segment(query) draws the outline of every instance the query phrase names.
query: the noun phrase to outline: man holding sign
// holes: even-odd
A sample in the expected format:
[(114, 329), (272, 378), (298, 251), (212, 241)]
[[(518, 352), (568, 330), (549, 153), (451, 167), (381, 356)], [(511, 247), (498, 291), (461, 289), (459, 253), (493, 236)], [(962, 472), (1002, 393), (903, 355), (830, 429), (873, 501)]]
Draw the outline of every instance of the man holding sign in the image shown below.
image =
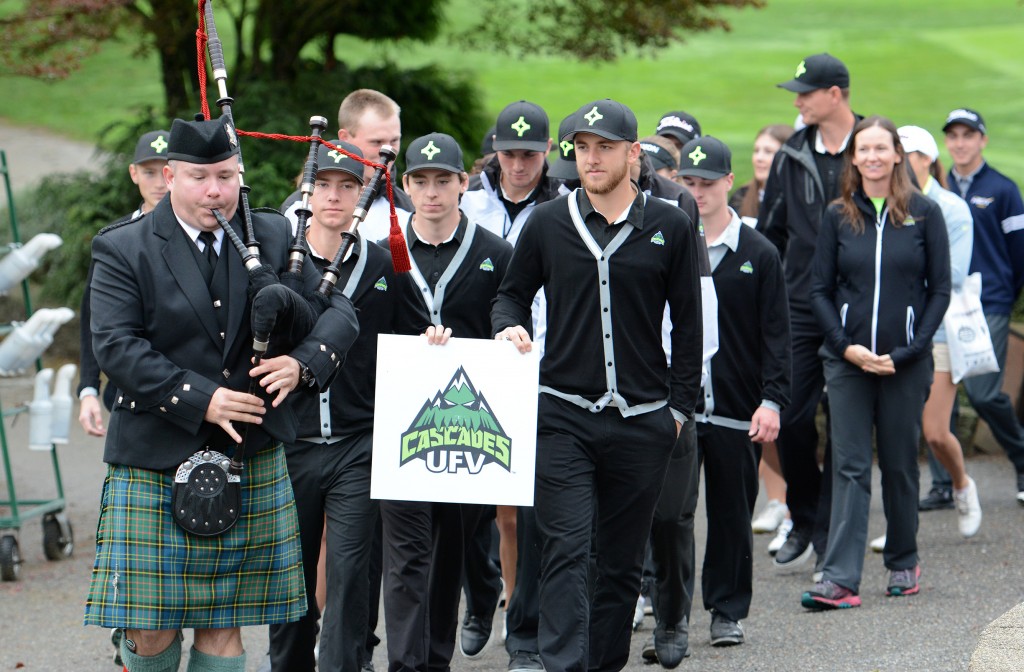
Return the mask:
[[(451, 135), (432, 133), (412, 141), (407, 151), (403, 183), (416, 209), (405, 230), (418, 302), (422, 301), (432, 324), (425, 333), (431, 343), (443, 344), (452, 333), (464, 338), (489, 338), (490, 328), (486, 307), (492, 301), (505, 274), (513, 248), (504, 240), (469, 221), (459, 208), (460, 199), (468, 185), (461, 148)], [(475, 530), (483, 506), (435, 502), (383, 500), (381, 506), (384, 553), (383, 591), (389, 667), (392, 672), (447, 669), (454, 651), (462, 573), (464, 536)]]
[[(530, 310), (535, 293), (543, 287), (548, 303), (545, 355), (541, 362), (535, 510), (542, 543), (539, 646), (545, 670), (621, 670), (628, 660), (631, 617), (639, 589), (644, 548), (668, 461), (681, 423), (692, 415), (699, 390), (702, 353), (701, 301), (694, 222), (678, 208), (643, 194), (629, 178), (630, 167), (640, 159), (636, 117), (626, 106), (606, 98), (581, 107), (562, 139), (573, 141), (582, 187), (562, 198), (539, 205), (523, 231), (491, 314), (495, 339), (511, 341), (522, 353), (531, 350)], [(672, 320), (672, 364), (668, 367), (661, 343), (661, 321), (667, 301)], [(593, 525), (598, 552), (593, 601), (587, 584)]]

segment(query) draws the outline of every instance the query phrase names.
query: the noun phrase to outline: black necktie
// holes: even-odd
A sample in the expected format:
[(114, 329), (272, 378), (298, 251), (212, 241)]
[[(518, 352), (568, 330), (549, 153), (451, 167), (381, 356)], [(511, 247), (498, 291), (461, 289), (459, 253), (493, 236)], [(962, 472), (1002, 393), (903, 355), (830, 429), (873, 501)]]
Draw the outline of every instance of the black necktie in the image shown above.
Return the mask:
[(204, 274), (208, 285), (211, 283), (217, 263), (217, 254), (215, 248), (215, 244), (216, 238), (214, 233), (208, 231), (204, 231), (199, 234), (198, 238), (204, 243), (203, 255), (208, 265), (209, 273)]

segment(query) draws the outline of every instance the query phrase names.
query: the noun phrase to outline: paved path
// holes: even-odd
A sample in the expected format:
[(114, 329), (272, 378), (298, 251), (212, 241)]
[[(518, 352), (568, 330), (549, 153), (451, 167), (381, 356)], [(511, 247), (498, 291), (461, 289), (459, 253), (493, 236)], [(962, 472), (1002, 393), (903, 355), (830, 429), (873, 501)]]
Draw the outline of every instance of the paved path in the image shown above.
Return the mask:
[[(766, 552), (767, 535), (758, 536), (755, 545), (755, 596), (751, 616), (746, 620), (747, 645), (717, 650), (708, 644), (709, 615), (700, 608), (700, 594), (693, 617), (691, 644), (693, 654), (679, 669), (716, 671), (759, 670), (940, 671), (965, 670), (984, 626), (1024, 600), (1024, 510), (1014, 502), (1012, 470), (1004, 458), (980, 457), (969, 460), (969, 469), (978, 483), (986, 518), (978, 536), (966, 542), (957, 537), (955, 514), (950, 511), (922, 514), (919, 538), (923, 571), (921, 594), (905, 599), (883, 598), (886, 578), (879, 555), (867, 553), (862, 591), (864, 607), (844, 612), (810, 613), (799, 606), (799, 594), (810, 586), (811, 565), (787, 574), (775, 571)], [(104, 472), (101, 440), (86, 438), (75, 422), (71, 443), (58, 451), (77, 544), (72, 559), (49, 563), (43, 557), (39, 521), (28, 521), (21, 530), (22, 578), (18, 583), (0, 583), (0, 670), (47, 670), (54, 669), (115, 672), (105, 631), (81, 626), (82, 606), (90, 575), (99, 496)], [(19, 497), (53, 497), (52, 469), (47, 455), (26, 450), (27, 418), (5, 421)], [(453, 672), (504, 670), (508, 661), (499, 645), (493, 644), (481, 659), (469, 662), (456, 653)], [(30, 397), (28, 380), (0, 381), (0, 398), (7, 409)], [(266, 646), (266, 628), (248, 628), (243, 634), (254, 671)], [(655, 672), (660, 668), (642, 665), (638, 651), (654, 625), (650, 616), (635, 636), (628, 670)], [(883, 524), (876, 473), (870, 533), (880, 534)], [(698, 549), (702, 549), (705, 532), (702, 508), (698, 513)], [(377, 649), (377, 670), (387, 669), (383, 649)]]
[[(55, 135), (51, 131), (28, 127), (10, 125), (4, 119), (0, 119), (0, 149), (5, 152), (13, 191), (17, 193), (26, 188), (35, 184), (46, 175), (58, 172), (73, 172), (91, 167), (95, 158), (95, 146)], [(0, 206), (6, 208), (6, 199)]]

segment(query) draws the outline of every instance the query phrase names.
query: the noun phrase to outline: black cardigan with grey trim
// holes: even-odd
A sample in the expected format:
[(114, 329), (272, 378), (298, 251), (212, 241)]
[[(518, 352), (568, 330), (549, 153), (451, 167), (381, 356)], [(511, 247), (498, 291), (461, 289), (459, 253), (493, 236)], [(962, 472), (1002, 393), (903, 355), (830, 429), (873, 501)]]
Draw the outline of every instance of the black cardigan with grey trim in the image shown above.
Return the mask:
[[(670, 407), (687, 416), (692, 415), (699, 391), (702, 353), (701, 297), (694, 224), (682, 210), (661, 200), (637, 194), (629, 220), (636, 227), (609, 260), (615, 366), (618, 372), (619, 392), (631, 406), (668, 398)], [(592, 209), (583, 189), (537, 206), (521, 236), (491, 313), (493, 334), (513, 325), (530, 326), (533, 297), (543, 285), (547, 301), (547, 337), (540, 372), (540, 384), (595, 401), (606, 392), (606, 381), (602, 326), (597, 262), (571, 220), (567, 198), (578, 198), (582, 213)], [(666, 301), (670, 309), (673, 326), (671, 368), (667, 364), (661, 341), (661, 322)]]

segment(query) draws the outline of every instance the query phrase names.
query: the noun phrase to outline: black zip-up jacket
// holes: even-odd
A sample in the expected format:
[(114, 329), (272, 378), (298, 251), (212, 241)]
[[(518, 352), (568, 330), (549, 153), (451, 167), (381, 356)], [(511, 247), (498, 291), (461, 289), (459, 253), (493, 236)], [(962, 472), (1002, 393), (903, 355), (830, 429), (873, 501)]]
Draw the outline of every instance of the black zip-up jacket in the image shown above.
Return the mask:
[(686, 187), (656, 173), (650, 158), (641, 154), (640, 173), (637, 181), (641, 189), (653, 196), (668, 201), (672, 201), (689, 216), (692, 222), (697, 223), (700, 219), (697, 203)]
[(943, 217), (937, 204), (918, 192), (912, 193), (908, 219), (899, 225), (889, 220), (888, 205), (878, 216), (871, 201), (859, 191), (854, 198), (862, 217), (864, 232), (857, 234), (844, 218), (839, 204), (830, 204), (821, 226), (813, 267), (813, 284), (810, 294), (814, 314), (824, 332), (826, 345), (839, 357), (853, 344), (861, 345), (880, 355), (889, 354), (896, 367), (930, 354), (932, 337), (942, 320), (949, 303), (951, 283), (948, 235)]
[[(824, 184), (814, 157), (814, 142), (819, 126), (811, 125), (797, 132), (782, 146), (773, 159), (758, 217), (757, 230), (762, 233), (776, 246), (783, 260), (792, 320), (796, 324), (817, 330), (809, 300), (812, 264), (820, 225), (827, 206)], [(857, 123), (863, 118), (855, 115)]]

